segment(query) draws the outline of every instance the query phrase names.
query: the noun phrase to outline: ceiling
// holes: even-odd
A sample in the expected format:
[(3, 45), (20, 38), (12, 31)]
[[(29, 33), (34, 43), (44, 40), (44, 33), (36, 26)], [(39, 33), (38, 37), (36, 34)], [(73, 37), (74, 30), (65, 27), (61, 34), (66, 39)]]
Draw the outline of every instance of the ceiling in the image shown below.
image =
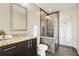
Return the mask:
[(76, 4), (74, 3), (36, 3), (36, 5), (37, 5), (48, 13), (54, 12), (67, 7), (74, 6)]

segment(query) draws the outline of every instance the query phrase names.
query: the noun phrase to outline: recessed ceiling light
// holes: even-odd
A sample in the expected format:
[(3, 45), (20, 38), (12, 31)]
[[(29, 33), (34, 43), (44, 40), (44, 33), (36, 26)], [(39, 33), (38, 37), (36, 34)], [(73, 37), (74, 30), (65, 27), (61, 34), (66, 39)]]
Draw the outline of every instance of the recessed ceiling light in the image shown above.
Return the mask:
[(24, 6), (29, 4), (26, 3), (21, 3), (21, 5), (23, 5)]
[(49, 16), (47, 16), (44, 18), (51, 19), (51, 17)]
[(49, 9), (49, 11), (52, 11), (52, 9)]

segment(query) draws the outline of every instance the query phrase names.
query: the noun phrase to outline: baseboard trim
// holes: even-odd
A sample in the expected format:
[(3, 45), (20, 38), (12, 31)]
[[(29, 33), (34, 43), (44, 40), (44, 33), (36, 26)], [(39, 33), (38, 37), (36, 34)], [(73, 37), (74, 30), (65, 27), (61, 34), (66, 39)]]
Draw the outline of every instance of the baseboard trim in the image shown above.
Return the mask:
[(73, 48), (75, 47), (65, 45), (61, 44), (59, 44), (59, 46), (68, 47)]

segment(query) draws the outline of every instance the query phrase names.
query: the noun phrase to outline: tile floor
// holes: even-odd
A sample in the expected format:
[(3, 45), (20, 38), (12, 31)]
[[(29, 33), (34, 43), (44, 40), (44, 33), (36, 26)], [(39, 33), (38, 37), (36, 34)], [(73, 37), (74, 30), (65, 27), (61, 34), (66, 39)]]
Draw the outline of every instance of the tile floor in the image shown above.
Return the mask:
[(56, 53), (52, 53), (47, 51), (46, 54), (46, 56), (78, 56), (78, 54), (75, 48), (63, 46), (59, 46), (59, 47), (56, 51)]

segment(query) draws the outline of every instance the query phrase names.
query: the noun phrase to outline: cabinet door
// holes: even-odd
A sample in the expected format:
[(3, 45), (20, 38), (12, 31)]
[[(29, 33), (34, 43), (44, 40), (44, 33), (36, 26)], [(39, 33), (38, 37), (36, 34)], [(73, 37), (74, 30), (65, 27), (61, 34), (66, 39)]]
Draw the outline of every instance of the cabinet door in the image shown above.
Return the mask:
[(4, 46), (0, 48), (2, 50), (0, 52), (0, 56), (14, 56), (15, 55), (16, 45), (6, 45), (8, 46)]
[(32, 39), (31, 43), (32, 41), (31, 45), (32, 43), (31, 48), (32, 52), (32, 56), (36, 56), (37, 54), (37, 39), (35, 38), (36, 39)]
[(25, 53), (24, 48), (25, 50), (24, 43), (25, 42), (20, 42), (16, 44), (17, 47), (15, 51), (17, 52), (15, 52), (16, 54), (14, 55), (19, 56), (24, 56), (24, 51)]
[(32, 41), (28, 40), (24, 42), (25, 46), (25, 56), (31, 56), (32, 52), (31, 47), (31, 42)]
[(32, 39), (25, 42), (26, 51), (25, 49), (26, 53), (25, 51), (27, 57), (28, 56), (36, 56), (37, 54), (37, 39)]

